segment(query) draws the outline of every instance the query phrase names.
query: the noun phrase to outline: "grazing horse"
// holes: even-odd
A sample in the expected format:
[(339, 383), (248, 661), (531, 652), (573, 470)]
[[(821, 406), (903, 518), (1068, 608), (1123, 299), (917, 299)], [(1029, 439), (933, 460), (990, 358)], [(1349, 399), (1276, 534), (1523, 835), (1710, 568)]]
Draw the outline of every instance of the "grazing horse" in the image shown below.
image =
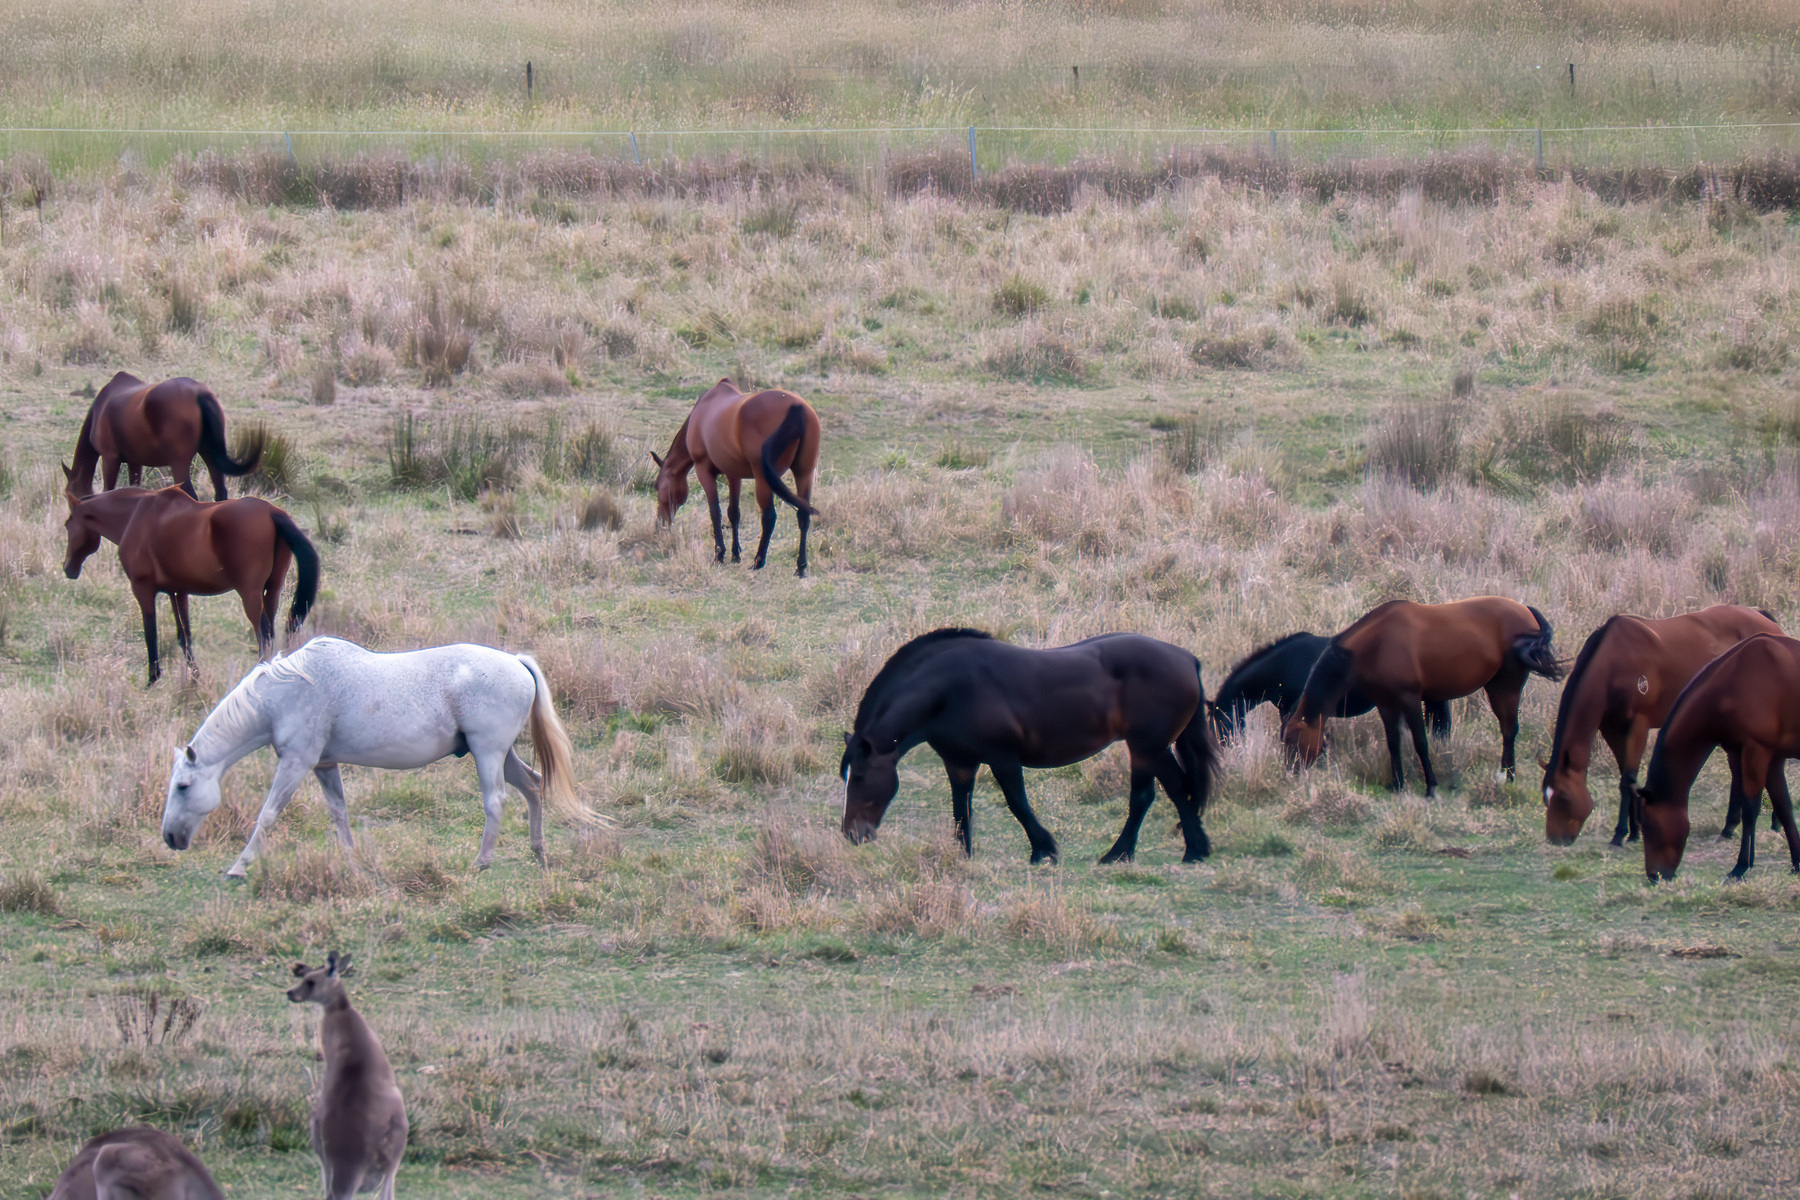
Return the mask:
[(1683, 856), (1690, 827), (1688, 812), (1690, 791), (1698, 773), (1716, 746), (1726, 749), (1734, 803), (1741, 805), (1743, 823), (1739, 858), (1730, 875), (1739, 880), (1754, 865), (1756, 829), (1763, 790), (1768, 789), (1775, 815), (1786, 835), (1793, 869), (1800, 874), (1800, 838), (1783, 772), (1784, 760), (1800, 756), (1800, 641), (1781, 635), (1759, 634), (1740, 641), (1700, 670), (1679, 694), (1664, 721), (1641, 788), (1635, 794), (1642, 831), (1646, 874), (1653, 881), (1673, 879)]
[(1404, 717), (1422, 767), (1428, 798), (1436, 788), (1420, 705), (1440, 703), (1484, 689), (1504, 737), (1501, 767), (1512, 778), (1519, 697), (1529, 673), (1559, 680), (1563, 672), (1554, 655), (1551, 624), (1538, 610), (1506, 598), (1480, 597), (1437, 605), (1395, 600), (1376, 607), (1333, 638), (1312, 668), (1298, 705), (1283, 729), (1284, 740), (1308, 766), (1322, 753), (1324, 720), (1353, 686), (1361, 689), (1371, 700), (1383, 719), (1391, 762), (1393, 791), (1404, 786), (1399, 727)]
[[(752, 478), (761, 519), (761, 537), (752, 569), (763, 568), (776, 519), (775, 496), (796, 508), (800, 536), (796, 575), (804, 577), (807, 565), (807, 538), (815, 508), (809, 502), (821, 441), (820, 423), (813, 409), (796, 394), (775, 388), (744, 396), (729, 379), (722, 379), (699, 399), (662, 457), (650, 454), (657, 465), (658, 523), (667, 526), (688, 495), (687, 472), (693, 468), (707, 497), (715, 540), (716, 561), (724, 563), (724, 544), (716, 479), (723, 474), (728, 482), (732, 563), (740, 561), (739, 530), (739, 496), (742, 479)], [(790, 492), (780, 475), (791, 468), (796, 487)]]
[(152, 491), (138, 488), (119, 489), (83, 498), (70, 489), (64, 491), (68, 506), (65, 576), (75, 580), (103, 538), (119, 545), (119, 556), (141, 611), (149, 664), (149, 684), (161, 677), (154, 605), (158, 593), (169, 593), (180, 647), (192, 672), (196, 671), (187, 597), (236, 591), (257, 637), (259, 656), (266, 656), (273, 645), (278, 598), (290, 561), (297, 564), (297, 579), (285, 631), (290, 634), (303, 622), (318, 592), (319, 560), (316, 550), (287, 513), (257, 496), (213, 503), (196, 501), (178, 487)]
[[(1330, 638), (1300, 631), (1258, 648), (1234, 666), (1220, 688), (1213, 705), (1215, 731), (1222, 740), (1241, 735), (1248, 712), (1266, 702), (1276, 704), (1281, 724), (1285, 724), (1300, 700), (1308, 675), (1321, 653), (1330, 645)], [(1354, 686), (1345, 693), (1332, 715), (1340, 719), (1358, 716), (1374, 708), (1374, 701)], [(1445, 701), (1425, 705), (1434, 735), (1446, 738), (1451, 730), (1449, 702)]]
[(985, 762), (1031, 843), (1033, 864), (1059, 855), (1054, 837), (1040, 825), (1025, 794), (1022, 767), (1049, 768), (1078, 762), (1123, 739), (1130, 753), (1131, 778), (1128, 820), (1102, 863), (1132, 860), (1141, 824), (1160, 782), (1179, 813), (1186, 842), (1185, 862), (1201, 861), (1211, 850), (1201, 822), (1217, 760), (1205, 715), (1199, 662), (1186, 650), (1142, 635), (1116, 632), (1059, 648), (1036, 650), (1012, 646), (977, 630), (946, 628), (922, 635), (898, 649), (873, 679), (859, 705), (839, 768), (846, 785), (842, 832), (854, 843), (872, 839), (898, 789), (898, 762), (908, 750), (925, 741), (941, 758), (949, 777), (957, 835), (966, 853), (972, 852), (971, 801), (976, 770)]
[(393, 1200), (395, 1181), (407, 1143), (408, 1121), (403, 1098), (378, 1036), (350, 1003), (342, 981), (351, 956), (331, 951), (325, 965), (314, 969), (296, 962), (292, 972), (301, 981), (286, 993), (291, 1003), (315, 1003), (323, 1010), (319, 1030), (324, 1073), (310, 1122), (310, 1142), (320, 1162), (325, 1200), (352, 1200), (360, 1193), (379, 1191), (379, 1200)]
[(149, 1125), (120, 1128), (94, 1137), (84, 1144), (55, 1182), (48, 1200), (224, 1200), (224, 1194), (203, 1163), (176, 1138)]
[[(1556, 845), (1572, 844), (1594, 806), (1586, 781), (1595, 736), (1603, 737), (1618, 764), (1620, 807), (1611, 845), (1620, 846), (1639, 837), (1634, 799), (1638, 768), (1646, 751), (1650, 730), (1661, 726), (1680, 691), (1709, 662), (1744, 638), (1764, 633), (1781, 634), (1781, 628), (1766, 611), (1739, 606), (1721, 605), (1665, 619), (1648, 619), (1626, 614), (1612, 616), (1590, 635), (1577, 657), (1560, 698), (1550, 758), (1544, 761), (1545, 837)], [(1734, 807), (1722, 836), (1728, 836), (1739, 818)]]
[[(268, 830), (311, 771), (321, 785), (338, 837), (347, 850), (353, 846), (339, 764), (399, 770), (421, 767), (449, 755), (474, 754), (486, 817), (476, 868), (486, 869), (494, 853), (507, 783), (519, 791), (527, 802), (532, 851), (544, 863), (540, 798), (545, 796), (562, 815), (587, 823), (597, 818), (576, 796), (570, 778), (572, 750), (542, 673), (533, 658), (476, 645), (462, 644), (380, 655), (334, 637), (313, 638), (298, 650), (258, 665), (217, 705), (188, 744), (176, 750), (162, 821), (163, 840), (173, 849), (186, 850), (204, 817), (219, 805), (221, 776), (233, 763), (262, 746), (272, 745), (279, 761), (252, 835), (226, 876), (242, 878)], [(542, 774), (529, 768), (511, 747), (528, 723)]]
[(226, 446), (222, 408), (210, 390), (191, 378), (174, 378), (152, 385), (121, 371), (96, 394), (79, 433), (70, 485), (79, 496), (91, 494), (95, 463), (101, 465), (104, 491), (115, 489), (121, 464), (128, 467), (130, 485), (138, 486), (145, 466), (162, 466), (170, 469), (175, 485), (197, 498), (191, 479), (191, 462), (197, 453), (207, 465), (217, 502), (227, 499), (224, 476), (242, 476), (254, 470), (261, 458), (265, 436), (260, 429), (251, 435), (243, 460), (233, 459)]

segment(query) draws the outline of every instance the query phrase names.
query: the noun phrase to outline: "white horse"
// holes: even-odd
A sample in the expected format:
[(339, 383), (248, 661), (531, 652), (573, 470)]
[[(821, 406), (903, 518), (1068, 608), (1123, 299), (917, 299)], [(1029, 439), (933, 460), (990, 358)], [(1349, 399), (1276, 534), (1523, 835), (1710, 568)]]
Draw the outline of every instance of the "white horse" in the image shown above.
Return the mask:
[[(226, 876), (240, 879), (259, 851), (262, 838), (311, 771), (322, 786), (337, 834), (347, 850), (353, 846), (339, 764), (399, 769), (418, 768), (449, 755), (474, 754), (486, 817), (476, 868), (489, 867), (497, 839), (506, 783), (527, 799), (532, 850), (542, 865), (541, 794), (562, 814), (585, 823), (597, 818), (576, 796), (570, 781), (572, 747), (554, 709), (546, 680), (534, 659), (468, 643), (401, 653), (374, 653), (337, 638), (317, 637), (291, 653), (258, 665), (215, 707), (187, 746), (177, 749), (162, 821), (163, 838), (172, 849), (186, 849), (205, 816), (219, 805), (221, 776), (233, 763), (265, 745), (273, 745), (279, 761), (253, 833)], [(541, 776), (518, 757), (511, 747), (528, 722)]]

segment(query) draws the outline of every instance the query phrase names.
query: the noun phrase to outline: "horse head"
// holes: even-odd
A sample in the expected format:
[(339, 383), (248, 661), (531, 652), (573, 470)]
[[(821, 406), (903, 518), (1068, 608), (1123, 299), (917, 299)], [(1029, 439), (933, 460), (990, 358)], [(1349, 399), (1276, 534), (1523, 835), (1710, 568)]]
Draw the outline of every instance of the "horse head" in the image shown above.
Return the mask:
[(1646, 786), (1634, 791), (1634, 801), (1641, 828), (1646, 874), (1652, 883), (1674, 879), (1682, 859), (1689, 833), (1689, 820), (1685, 804), (1659, 804)]
[(175, 749), (173, 767), (166, 796), (162, 827), (165, 843), (173, 850), (187, 850), (204, 817), (218, 807), (221, 801), (220, 782), (221, 770), (217, 767), (202, 767), (192, 746), (192, 744)]
[(1572, 845), (1594, 807), (1584, 772), (1555, 766), (1545, 761), (1542, 785), (1545, 808), (1545, 830), (1547, 839), (1552, 845)]
[(674, 514), (686, 500), (689, 491), (686, 469), (677, 471), (669, 460), (657, 455), (652, 451), (649, 455), (659, 468), (655, 486), (658, 498), (657, 523), (662, 526), (671, 526)]
[(898, 791), (898, 764), (901, 748), (895, 743), (882, 750), (866, 735), (845, 733), (845, 752), (840, 762), (840, 776), (845, 782), (845, 799), (841, 830), (847, 839), (858, 844), (872, 840), (888, 808)]
[(67, 483), (64, 492), (69, 512), (65, 525), (68, 541), (64, 567), (65, 576), (71, 580), (79, 578), (85, 560), (98, 549), (101, 541), (101, 534), (81, 502), (83, 498), (72, 491), (73, 474), (65, 465), (64, 470)]
[(1311, 714), (1307, 712), (1307, 706), (1303, 703), (1284, 724), (1282, 731), (1282, 740), (1303, 767), (1311, 767), (1324, 751), (1324, 719), (1322, 714)]

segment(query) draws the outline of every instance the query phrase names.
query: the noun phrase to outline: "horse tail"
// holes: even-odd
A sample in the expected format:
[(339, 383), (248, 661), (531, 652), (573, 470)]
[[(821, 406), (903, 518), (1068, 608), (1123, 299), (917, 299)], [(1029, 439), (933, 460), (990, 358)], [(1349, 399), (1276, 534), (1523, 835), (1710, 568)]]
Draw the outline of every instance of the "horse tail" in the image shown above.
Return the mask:
[(226, 445), (222, 407), (210, 391), (202, 389), (195, 396), (199, 411), (201, 430), (197, 449), (202, 458), (224, 475), (236, 477), (248, 474), (257, 468), (268, 436), (261, 425), (252, 430), (246, 441), (247, 448), (245, 456), (241, 461), (232, 458)]
[[(1213, 707), (1205, 698), (1203, 682), (1201, 688), (1202, 701), (1187, 725), (1177, 737), (1175, 745), (1177, 757), (1186, 774), (1190, 795), (1200, 815), (1204, 815), (1218, 766), (1217, 745), (1212, 735)], [(1195, 666), (1197, 681), (1201, 673), (1201, 665), (1196, 657)]]
[(1561, 680), (1567, 672), (1566, 665), (1556, 658), (1553, 645), (1553, 629), (1546, 617), (1534, 607), (1526, 606), (1537, 622), (1539, 627), (1535, 633), (1521, 634), (1512, 641), (1511, 654), (1528, 672), (1537, 674), (1551, 680)]
[(1451, 709), (1449, 701), (1426, 702), (1425, 711), (1430, 723), (1432, 735), (1439, 737), (1448, 737), (1452, 731)]
[(288, 514), (278, 509), (273, 509), (272, 518), (277, 534), (292, 552), (297, 569), (297, 577), (286, 629), (291, 634), (303, 622), (316, 598), (320, 574), (320, 561), (316, 549)]
[(799, 511), (811, 515), (816, 515), (818, 510), (794, 494), (781, 479), (777, 459), (788, 446), (803, 442), (807, 432), (806, 405), (799, 403), (790, 405), (780, 426), (764, 441), (761, 451), (761, 464), (763, 477), (774, 493)]
[(572, 784), (573, 749), (565, 729), (556, 714), (549, 686), (536, 660), (531, 655), (521, 654), (517, 657), (530, 673), (534, 681), (535, 693), (529, 716), (531, 739), (542, 781), (542, 795), (559, 815), (583, 824), (593, 824), (600, 818), (578, 798)]

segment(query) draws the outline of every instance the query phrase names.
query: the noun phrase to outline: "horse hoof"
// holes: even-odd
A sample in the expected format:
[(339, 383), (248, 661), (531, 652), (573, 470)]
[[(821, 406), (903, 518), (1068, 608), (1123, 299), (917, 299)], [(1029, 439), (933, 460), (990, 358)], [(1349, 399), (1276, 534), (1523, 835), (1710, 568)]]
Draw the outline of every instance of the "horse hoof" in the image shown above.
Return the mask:
[(1122, 861), (1127, 862), (1133, 861), (1135, 853), (1115, 849), (1106, 853), (1097, 861), (1101, 864), (1114, 864)]
[(1184, 854), (1183, 864), (1196, 864), (1203, 863), (1208, 856), (1207, 852), (1193, 853)]
[(1041, 863), (1047, 862), (1052, 865), (1056, 864), (1059, 855), (1054, 851), (1044, 851), (1040, 850), (1033, 852), (1030, 861), (1033, 865), (1037, 865)]
[[(1623, 848), (1625, 844), (1625, 836), (1622, 834), (1615, 834), (1610, 841), (1609, 846), (1616, 848)], [(1572, 838), (1571, 842), (1565, 844), (1572, 844)]]

